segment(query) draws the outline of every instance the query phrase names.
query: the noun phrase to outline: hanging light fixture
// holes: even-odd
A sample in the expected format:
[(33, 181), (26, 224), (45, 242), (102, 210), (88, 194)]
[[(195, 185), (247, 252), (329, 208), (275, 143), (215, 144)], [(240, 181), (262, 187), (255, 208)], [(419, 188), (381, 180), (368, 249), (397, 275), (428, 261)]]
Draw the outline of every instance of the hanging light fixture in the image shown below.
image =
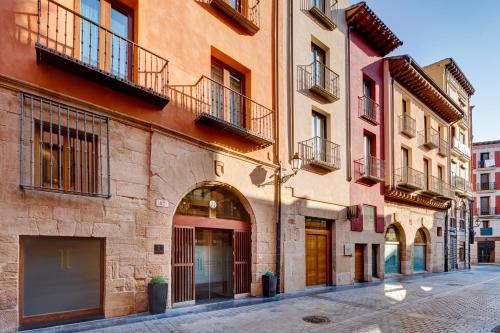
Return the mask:
[(295, 174), (301, 169), (302, 165), (302, 160), (299, 156), (298, 153), (295, 153), (292, 158), (291, 161), (292, 170), (294, 173)]

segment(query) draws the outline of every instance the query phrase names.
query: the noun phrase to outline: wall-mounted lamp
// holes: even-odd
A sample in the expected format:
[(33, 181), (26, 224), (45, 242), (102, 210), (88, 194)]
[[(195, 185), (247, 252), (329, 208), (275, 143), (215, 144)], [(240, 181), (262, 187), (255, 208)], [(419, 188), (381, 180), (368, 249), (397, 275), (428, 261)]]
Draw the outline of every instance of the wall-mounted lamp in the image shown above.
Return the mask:
[[(282, 176), (280, 180), (279, 179), (280, 184), (286, 183), (289, 179), (296, 175), (302, 167), (302, 162), (303, 162), (298, 153), (294, 153), (290, 162), (292, 171), (290, 174)], [(274, 184), (274, 181), (270, 181), (259, 185), (261, 187), (266, 185), (270, 185)], [(276, 171), (275, 176), (278, 176), (278, 173)]]

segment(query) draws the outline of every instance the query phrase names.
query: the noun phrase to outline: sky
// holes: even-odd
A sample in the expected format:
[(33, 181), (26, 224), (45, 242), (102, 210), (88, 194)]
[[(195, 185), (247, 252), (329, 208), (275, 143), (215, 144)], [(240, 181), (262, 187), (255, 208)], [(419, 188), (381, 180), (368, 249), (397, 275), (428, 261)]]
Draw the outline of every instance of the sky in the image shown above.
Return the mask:
[(476, 0), (472, 2), (464, 0), (366, 0), (367, 4), (398, 37), (404, 44), (389, 55), (410, 54), (422, 67), (444, 58), (452, 57), (473, 85), (476, 91), (471, 100), (471, 105), (475, 105), (473, 112), (473, 130), (474, 142), (500, 139), (500, 0)]

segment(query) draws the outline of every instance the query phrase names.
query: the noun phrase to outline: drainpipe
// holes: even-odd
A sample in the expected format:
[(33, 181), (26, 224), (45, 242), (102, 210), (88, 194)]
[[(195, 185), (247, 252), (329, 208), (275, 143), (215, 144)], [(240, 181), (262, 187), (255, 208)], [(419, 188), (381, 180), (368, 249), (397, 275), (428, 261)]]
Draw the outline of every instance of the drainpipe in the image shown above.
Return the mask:
[(346, 179), (349, 183), (352, 179), (351, 160), (351, 117), (350, 119), (351, 112), (350, 89), (350, 38), (352, 27), (348, 27), (347, 32), (346, 58), (346, 71), (345, 69), (346, 77), (346, 124), (347, 122), (346, 131)]
[(287, 17), (288, 15), (287, 25), (288, 29), (287, 34), (287, 40), (288, 44), (286, 49), (287, 69), (287, 102), (288, 126), (287, 133), (289, 134), (288, 145), (288, 152), (289, 160), (293, 158), (295, 145), (294, 126), (294, 84), (294, 78), (293, 35), (293, 1), (288, 1), (288, 8)]
[(391, 174), (391, 189), (392, 191), (395, 187), (395, 174), (394, 176), (395, 168), (395, 160), (394, 156), (395, 152), (394, 143), (394, 135), (395, 131), (394, 124), (394, 79), (395, 78), (391, 77), (391, 115), (390, 119), (391, 139), (390, 141), (391, 145), (391, 163), (392, 167)]
[(275, 270), (277, 281), (277, 293), (281, 292), (281, 210), (281, 178), (280, 145), (280, 131), (279, 86), (279, 36), (278, 26), (279, 10), (279, 5), (277, 0), (273, 1), (273, 24), (274, 34), (273, 57), (273, 77), (274, 75), (273, 93), (275, 116), (275, 143), (274, 162), (278, 164), (278, 168), (276, 172), (275, 183), (275, 197), (276, 219), (276, 247)]
[(446, 211), (445, 220), (445, 225), (444, 223), (445, 228), (444, 235), (445, 235), (444, 240), (444, 258), (445, 264), (444, 271), (447, 272), (449, 271), (448, 266), (448, 259), (449, 261), (448, 254), (448, 232), (449, 234), (448, 227), (448, 221), (449, 219), (448, 210)]

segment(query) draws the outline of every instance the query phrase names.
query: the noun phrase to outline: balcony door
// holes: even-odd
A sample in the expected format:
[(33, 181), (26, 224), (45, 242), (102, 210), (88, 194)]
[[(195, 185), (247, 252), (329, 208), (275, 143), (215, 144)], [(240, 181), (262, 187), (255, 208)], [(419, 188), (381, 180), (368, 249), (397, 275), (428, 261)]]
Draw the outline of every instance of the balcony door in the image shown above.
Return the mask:
[(409, 157), (409, 153), (408, 149), (404, 148), (401, 148), (401, 175), (403, 183), (408, 181), (408, 177)]
[(488, 215), (490, 211), (490, 202), (489, 197), (480, 197), (480, 211), (481, 215)]
[(367, 79), (363, 79), (363, 94), (365, 98), (364, 101), (364, 107), (365, 115), (371, 119), (375, 119), (374, 111), (373, 108), (373, 104), (372, 102), (374, 98), (373, 87), (373, 83), (372, 81)]
[(122, 79), (131, 79), (133, 58), (132, 60), (133, 47), (130, 40), (133, 40), (133, 13), (130, 9), (112, 2), (103, 0), (80, 0), (80, 13), (84, 19), (80, 20), (80, 60), (88, 65), (110, 73)]
[(429, 160), (425, 159), (423, 160), (424, 170), (424, 183), (425, 189), (429, 189), (430, 187), (429, 181), (430, 175)]
[(325, 77), (326, 55), (326, 51), (319, 46), (311, 42), (311, 50), (312, 72), (312, 85), (316, 85), (321, 87), (325, 89), (325, 82), (326, 78)]
[(324, 13), (326, 13), (326, 4), (327, 0), (310, 0), (311, 2), (311, 7), (315, 7), (319, 9)]
[(372, 158), (374, 154), (373, 153), (373, 136), (368, 134), (364, 134), (364, 157), (365, 161), (364, 166), (365, 170), (365, 175), (371, 175), (372, 173)]
[(211, 68), (211, 77), (212, 81), (211, 86), (211, 114), (216, 117), (224, 120), (238, 127), (245, 127), (244, 87), (244, 75), (241, 73), (218, 62), (213, 62)]
[(480, 190), (488, 190), (489, 188), (489, 174), (480, 174), (480, 185), (479, 183)]
[(326, 146), (325, 142), (327, 134), (326, 130), (326, 116), (323, 115), (317, 112), (313, 112), (312, 115), (312, 149), (313, 159), (321, 161), (327, 161), (326, 150)]

